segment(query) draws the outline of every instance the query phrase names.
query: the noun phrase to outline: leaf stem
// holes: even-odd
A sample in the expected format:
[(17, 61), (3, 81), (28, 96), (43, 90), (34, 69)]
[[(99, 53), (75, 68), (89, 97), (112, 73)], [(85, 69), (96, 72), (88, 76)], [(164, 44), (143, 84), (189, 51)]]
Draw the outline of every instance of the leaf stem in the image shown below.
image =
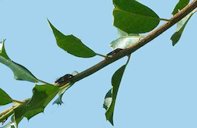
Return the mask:
[(23, 104), (18, 104), (14, 105), (0, 113), (0, 122), (3, 122), (4, 121), (12, 115), (14, 114), (14, 110), (18, 107), (22, 105)]
[(160, 18), (160, 20), (169, 22), (170, 20), (171, 19)]
[(52, 85), (52, 84), (42, 80), (37, 80), (40, 82), (46, 84)]
[(106, 55), (102, 55), (102, 54), (97, 53), (95, 54), (104, 58), (108, 57)]
[[(126, 56), (128, 56), (130, 57), (130, 54), (134, 52), (150, 42), (157, 37), (167, 30), (182, 19), (191, 12), (197, 7), (197, 0), (195, 0), (192, 2), (183, 9), (176, 14), (169, 20), (164, 24), (158, 28), (149, 33), (147, 36), (142, 39), (137, 43), (131, 47), (122, 50), (116, 54), (111, 57), (107, 59), (105, 59), (93, 66), (89, 68), (74, 76), (69, 82), (74, 83), (85, 78), (102, 69), (112, 63)], [(2, 122), (8, 118), (10, 116), (14, 114), (14, 110), (18, 107), (22, 105), (28, 101), (28, 99), (26, 99), (23, 104), (18, 104), (14, 105), (10, 108), (0, 113), (0, 122)], [(40, 80), (38, 81), (48, 84), (50, 83)], [(98, 54), (96, 54), (103, 57), (107, 57), (106, 56)], [(129, 58), (128, 58), (128, 60), (131, 59)], [(127, 61), (127, 62), (128, 63), (129, 61)], [(66, 88), (66, 85), (65, 86)]]
[(131, 47), (130, 47), (119, 52), (113, 56), (100, 62), (93, 66), (83, 71), (72, 78), (71, 81), (72, 82), (74, 83), (89, 76), (105, 67), (110, 64), (128, 55), (129, 55), (139, 49), (145, 45), (150, 42), (157, 37), (167, 30), (182, 19), (195, 9), (196, 9), (197, 5), (197, 0), (195, 0), (189, 4), (184, 8), (172, 17), (170, 20), (159, 27), (151, 32), (137, 43)]
[(20, 101), (13, 99), (11, 100), (15, 103), (22, 104), (25, 102), (21, 101)]
[(128, 54), (128, 58), (126, 64), (127, 65), (128, 64), (131, 58), (131, 53), (129, 56)]

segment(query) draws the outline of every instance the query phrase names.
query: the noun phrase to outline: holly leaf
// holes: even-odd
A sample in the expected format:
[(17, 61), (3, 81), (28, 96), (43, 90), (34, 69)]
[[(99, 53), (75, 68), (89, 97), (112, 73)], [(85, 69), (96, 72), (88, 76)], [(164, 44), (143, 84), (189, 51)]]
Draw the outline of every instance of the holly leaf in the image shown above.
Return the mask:
[(56, 39), (57, 45), (64, 50), (73, 55), (78, 57), (87, 58), (93, 57), (97, 54), (95, 52), (85, 45), (83, 44), (81, 40), (73, 35), (65, 35), (62, 33), (56, 28), (52, 25), (50, 21), (48, 21), (51, 28)]
[(132, 33), (143, 33), (148, 32), (154, 29), (159, 24), (160, 20), (159, 16), (152, 10), (146, 6), (134, 0), (113, 0), (114, 5), (115, 7), (113, 11), (114, 21), (114, 26), (115, 26), (121, 30), (129, 34)]
[(187, 15), (187, 16), (177, 23), (177, 29), (175, 33), (171, 36), (172, 44), (174, 46), (177, 44), (180, 39), (185, 28), (188, 22), (194, 13), (194, 12), (191, 13)]
[(12, 102), (12, 98), (3, 90), (0, 88), (0, 106), (3, 105), (4, 105), (8, 104)]
[(179, 0), (179, 1), (176, 5), (172, 13), (174, 15), (184, 8), (186, 6), (189, 4), (190, 0)]
[(28, 69), (21, 65), (11, 60), (8, 56), (5, 49), (4, 45), (5, 39), (4, 41), (0, 43), (0, 63), (1, 63), (5, 65), (10, 68), (13, 72), (14, 74), (14, 78), (17, 80), (23, 80), (36, 83), (39, 81)]
[(109, 90), (105, 97), (103, 106), (106, 110), (106, 111), (105, 115), (107, 120), (113, 125), (114, 125), (113, 120), (114, 111), (116, 100), (116, 99), (118, 92), (121, 81), (125, 70), (127, 64), (124, 65), (117, 70), (112, 77), (112, 89)]
[(46, 84), (42, 85), (36, 85), (33, 90), (33, 94), (32, 98), (26, 101), (23, 105), (19, 107), (14, 110), (15, 112), (15, 119), (17, 123), (18, 124), (25, 116), (28, 120), (30, 119), (34, 116), (42, 112), (44, 112), (45, 107), (46, 107), (51, 100), (55, 97), (59, 90), (59, 88), (57, 86)]

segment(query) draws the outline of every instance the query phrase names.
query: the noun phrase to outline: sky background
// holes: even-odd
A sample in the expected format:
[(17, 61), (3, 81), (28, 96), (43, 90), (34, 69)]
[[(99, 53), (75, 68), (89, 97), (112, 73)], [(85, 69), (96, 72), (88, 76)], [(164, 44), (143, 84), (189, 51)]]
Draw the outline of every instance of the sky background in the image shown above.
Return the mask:
[[(66, 34), (73, 34), (81, 39), (85, 44), (99, 53), (105, 54), (111, 51), (108, 43), (117, 38), (117, 30), (112, 24), (113, 20), (112, 13), (113, 7), (112, 0), (48, 0), (0, 0), (0, 40), (6, 39), (5, 47), (10, 58), (26, 67), (36, 76), (41, 79), (53, 83), (59, 76), (76, 71), (80, 72), (102, 60), (101, 56), (88, 59), (78, 58), (66, 53), (56, 45), (55, 39), (47, 22), (47, 18), (61, 31)], [(175, 30), (175, 26), (170, 29), (149, 44), (134, 53), (125, 73), (119, 91), (115, 111), (114, 120), (115, 128), (197, 128), (197, 69), (196, 50), (197, 46), (196, 39), (197, 19), (196, 14), (191, 19), (188, 24), (179, 43), (173, 48), (171, 44), (170, 38)], [(63, 98), (64, 104), (60, 106), (49, 104), (44, 113), (40, 114), (28, 121), (25, 118), (19, 125), (20, 128), (54, 128), (59, 127), (80, 128), (113, 128), (110, 123), (105, 120), (105, 111), (102, 107), (105, 94), (111, 87), (111, 75), (121, 66), (125, 63), (126, 59), (121, 60), (82, 80), (77, 83), (65, 93)], [(33, 83), (15, 80), (10, 69), (0, 63), (0, 88), (4, 89), (11, 97), (20, 100), (31, 97), (32, 93)], [(150, 7), (162, 18), (170, 18), (173, 8), (178, 0), (165, 0), (161, 1), (155, 0), (141, 0), (141, 2)], [(0, 112), (7, 107), (2, 106)]]

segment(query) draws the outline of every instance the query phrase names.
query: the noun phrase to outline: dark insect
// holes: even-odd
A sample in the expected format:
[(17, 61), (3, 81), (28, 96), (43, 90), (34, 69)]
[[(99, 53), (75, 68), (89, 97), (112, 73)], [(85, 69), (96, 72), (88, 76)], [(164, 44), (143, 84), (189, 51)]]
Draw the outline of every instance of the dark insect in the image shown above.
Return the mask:
[(62, 85), (66, 84), (66, 83), (70, 82), (70, 81), (74, 76), (71, 74), (67, 74), (59, 78), (55, 81), (56, 84), (61, 86)]
[(118, 48), (116, 49), (106, 55), (108, 56), (112, 56), (116, 54), (122, 50), (124, 49)]

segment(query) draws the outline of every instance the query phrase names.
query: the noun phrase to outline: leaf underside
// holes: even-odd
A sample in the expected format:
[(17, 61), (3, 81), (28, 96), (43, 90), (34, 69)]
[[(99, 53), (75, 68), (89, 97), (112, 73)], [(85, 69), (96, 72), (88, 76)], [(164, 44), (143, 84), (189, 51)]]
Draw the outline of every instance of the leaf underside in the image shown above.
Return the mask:
[(137, 44), (141, 37), (140, 35), (135, 35), (137, 36), (124, 36), (120, 37), (117, 39), (111, 42), (110, 45), (113, 49), (121, 48), (122, 49), (128, 48), (134, 46), (132, 45), (136, 45), (136, 42)]
[(174, 46), (177, 44), (180, 39), (187, 24), (190, 19), (194, 13), (194, 12), (191, 13), (187, 15), (187, 16), (177, 23), (177, 29), (175, 33), (171, 36), (172, 44)]

